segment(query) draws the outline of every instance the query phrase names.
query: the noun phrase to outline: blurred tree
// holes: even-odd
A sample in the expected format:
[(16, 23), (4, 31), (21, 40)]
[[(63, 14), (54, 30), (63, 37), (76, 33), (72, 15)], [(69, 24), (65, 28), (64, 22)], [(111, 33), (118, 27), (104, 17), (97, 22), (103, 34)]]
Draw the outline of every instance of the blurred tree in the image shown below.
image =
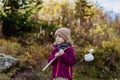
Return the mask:
[(96, 7), (94, 9), (94, 14), (95, 14), (93, 18), (92, 17), (93, 26), (90, 31), (91, 34), (89, 35), (93, 36), (92, 39), (94, 46), (102, 45), (100, 44), (104, 41), (109, 41), (114, 40), (118, 38), (119, 38), (119, 30), (120, 32), (119, 24), (120, 26), (119, 18), (116, 14), (115, 18), (116, 17), (114, 20), (112, 17), (112, 20), (109, 14), (113, 14), (109, 12), (107, 13), (108, 12), (105, 13), (101, 7), (101, 9)]
[(75, 3), (67, 1), (63, 1), (61, 5), (61, 10), (60, 14), (59, 12), (60, 16), (57, 21), (58, 21), (58, 23), (59, 25), (73, 29), (74, 24), (75, 20), (75, 13), (74, 15), (75, 9)]
[(48, 21), (52, 21), (53, 22), (60, 27), (67, 27), (72, 28), (72, 25), (73, 27), (75, 20), (74, 22), (75, 18), (74, 20), (74, 15), (75, 9), (74, 11), (75, 5), (75, 3), (73, 2), (68, 1), (68, 0), (54, 1), (52, 0), (51, 2), (47, 3), (48, 2), (44, 3), (44, 4), (43, 8), (40, 10), (39, 15), (40, 17), (38, 18)]
[[(57, 28), (62, 27), (67, 27), (72, 28), (72, 27), (74, 20), (74, 16), (73, 14), (74, 10), (74, 6), (70, 6), (73, 5), (74, 5), (74, 3), (70, 3), (69, 1), (64, 0), (60, 2), (56, 1), (53, 1), (51, 0), (51, 2), (47, 2), (43, 4), (43, 8), (39, 11), (39, 20), (43, 21), (42, 22), (40, 28), (40, 32), (39, 32), (41, 36), (40, 36), (42, 41), (43, 40), (45, 41), (43, 42), (48, 42), (48, 39), (51, 43), (52, 42), (54, 41), (53, 37), (54, 39), (54, 32)], [(46, 36), (41, 35), (43, 34)]]
[(75, 39), (76, 44), (83, 46), (85, 46), (91, 43), (92, 43), (91, 37), (90, 36), (90, 32), (89, 31), (93, 26), (92, 18), (94, 14), (93, 13), (92, 6), (94, 6), (90, 4), (85, 0), (77, 0), (76, 3), (75, 10), (76, 22), (78, 23), (76, 23), (78, 27), (75, 34), (76, 40)]
[(112, 39), (116, 38), (120, 38), (120, 15), (118, 14), (116, 14), (115, 17), (115, 19), (108, 22), (111, 22), (109, 23), (111, 28), (113, 28), (113, 31), (115, 35), (114, 34), (114, 38), (113, 36)]
[[(41, 41), (42, 44), (45, 44), (51, 42), (53, 43), (55, 40), (54, 40), (54, 33), (57, 28), (56, 24), (54, 24), (53, 22), (47, 22), (47, 21), (44, 21), (41, 23), (41, 31), (39, 32), (39, 39), (38, 40)], [(40, 39), (40, 40), (39, 39)]]
[(9, 38), (9, 37), (13, 36), (17, 37), (26, 35), (26, 33), (34, 32), (35, 30), (35, 21), (30, 19), (32, 18), (31, 17), (36, 14), (38, 10), (42, 8), (41, 7), (40, 4), (42, 3), (41, 0), (4, 0), (2, 1), (3, 5), (3, 11), (1, 11), (1, 15), (0, 15), (3, 22), (2, 27), (2, 31), (5, 38)]
[[(91, 42), (92, 42), (88, 35), (89, 35), (89, 31), (93, 25), (91, 18), (93, 17), (93, 12), (91, 8), (93, 7), (89, 4), (88, 4), (86, 0), (77, 0), (77, 2), (73, 3), (75, 2), (71, 2), (67, 0), (61, 0), (61, 2), (53, 1), (49, 2), (44, 4), (43, 8), (40, 10), (39, 15), (40, 17), (38, 18), (43, 19), (49, 22), (53, 22), (60, 27), (66, 27), (71, 28), (72, 31), (75, 44), (82, 45), (86, 44), (87, 42), (87, 44)], [(81, 42), (80, 40), (81, 38)]]

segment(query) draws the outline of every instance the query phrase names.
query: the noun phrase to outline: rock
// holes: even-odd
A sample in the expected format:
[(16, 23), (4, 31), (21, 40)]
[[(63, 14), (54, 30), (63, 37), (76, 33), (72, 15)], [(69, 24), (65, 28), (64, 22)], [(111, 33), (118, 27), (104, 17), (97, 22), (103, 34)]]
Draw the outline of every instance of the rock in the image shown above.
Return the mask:
[(10, 68), (12, 66), (16, 65), (19, 61), (20, 60), (9, 55), (3, 54), (0, 53), (0, 70), (4, 70)]

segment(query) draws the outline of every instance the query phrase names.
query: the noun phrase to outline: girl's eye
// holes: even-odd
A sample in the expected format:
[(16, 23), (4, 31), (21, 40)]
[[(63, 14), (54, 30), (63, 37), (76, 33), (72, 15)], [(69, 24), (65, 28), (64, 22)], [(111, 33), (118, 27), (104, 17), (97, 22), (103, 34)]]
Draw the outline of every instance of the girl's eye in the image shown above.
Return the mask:
[(56, 37), (57, 38), (61, 38), (58, 34)]
[(60, 38), (60, 36), (57, 37)]

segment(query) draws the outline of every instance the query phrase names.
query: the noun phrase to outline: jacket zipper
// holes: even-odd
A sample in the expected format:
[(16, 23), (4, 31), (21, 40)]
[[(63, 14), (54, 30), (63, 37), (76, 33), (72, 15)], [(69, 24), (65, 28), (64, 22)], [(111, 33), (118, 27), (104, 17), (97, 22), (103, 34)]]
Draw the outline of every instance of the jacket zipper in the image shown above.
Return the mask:
[(57, 77), (58, 76), (58, 72), (59, 68), (60, 58), (58, 59), (57, 68), (55, 76)]
[(69, 75), (71, 78), (71, 67), (69, 65)]

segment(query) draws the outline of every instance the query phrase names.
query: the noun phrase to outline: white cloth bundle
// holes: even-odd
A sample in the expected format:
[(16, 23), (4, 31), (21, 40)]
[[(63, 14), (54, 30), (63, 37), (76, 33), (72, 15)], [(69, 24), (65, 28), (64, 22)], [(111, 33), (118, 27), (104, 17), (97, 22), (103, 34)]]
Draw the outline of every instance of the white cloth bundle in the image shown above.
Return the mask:
[(88, 54), (85, 54), (84, 57), (85, 62), (86, 61), (90, 61), (94, 60), (94, 56), (92, 54), (94, 51), (94, 49), (90, 49)]

